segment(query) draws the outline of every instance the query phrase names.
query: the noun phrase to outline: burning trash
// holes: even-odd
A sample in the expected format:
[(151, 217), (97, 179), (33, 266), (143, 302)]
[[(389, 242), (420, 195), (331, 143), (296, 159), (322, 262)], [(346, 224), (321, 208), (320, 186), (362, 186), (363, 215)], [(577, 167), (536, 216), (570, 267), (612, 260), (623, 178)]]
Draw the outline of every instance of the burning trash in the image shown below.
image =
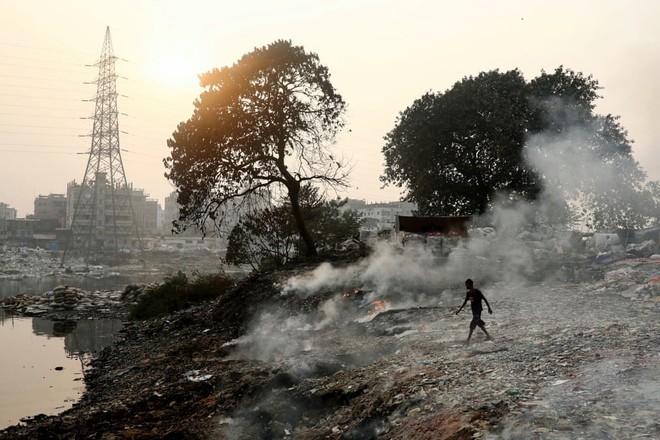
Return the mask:
[(351, 302), (355, 307), (357, 309), (365, 311), (367, 316), (371, 319), (380, 313), (389, 309), (390, 307), (390, 301), (382, 298), (371, 299), (373, 296), (373, 291), (368, 291), (357, 288), (352, 290), (343, 292), (343, 298)]
[(390, 301), (383, 299), (375, 299), (377, 300), (373, 300), (370, 304), (371, 309), (373, 309), (373, 316), (374, 316), (379, 313), (383, 312), (389, 309), (390, 305)]

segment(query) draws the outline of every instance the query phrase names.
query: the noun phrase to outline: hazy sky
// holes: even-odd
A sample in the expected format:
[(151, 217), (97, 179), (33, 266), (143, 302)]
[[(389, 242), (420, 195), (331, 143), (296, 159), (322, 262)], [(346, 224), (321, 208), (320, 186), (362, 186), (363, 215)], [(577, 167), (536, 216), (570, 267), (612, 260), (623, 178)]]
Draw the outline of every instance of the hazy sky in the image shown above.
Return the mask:
[(201, 92), (196, 75), (209, 69), (234, 64), (245, 52), (283, 38), (319, 55), (321, 63), (329, 67), (332, 82), (347, 102), (350, 133), (343, 134), (338, 146), (354, 166), (350, 191), (341, 195), (373, 202), (398, 200), (399, 191), (396, 187), (381, 188), (383, 136), (394, 127), (396, 116), (426, 91), (445, 91), (462, 78), (486, 70), (519, 68), (528, 80), (559, 65), (594, 76), (603, 88), (597, 109), (598, 113), (619, 115), (634, 144), (634, 155), (652, 179), (660, 181), (660, 133), (657, 121), (660, 110), (660, 2), (653, 0), (623, 2), (619, 1), (406, 1), (337, 0), (322, 2), (295, 0), (230, 2), (224, 1), (127, 1), (97, 2), (78, 0), (47, 1), (25, 0), (0, 2), (0, 201), (17, 209), (20, 218), (32, 213), (35, 196), (66, 192), (67, 182), (82, 180), (88, 158), (94, 106), (95, 86), (98, 70), (92, 66), (100, 57), (106, 26), (110, 28), (115, 55), (121, 59), (116, 64), (120, 135), (123, 162), (128, 181), (161, 202), (173, 189), (163, 175), (162, 159), (169, 154), (165, 143), (178, 124), (192, 115), (192, 103)]

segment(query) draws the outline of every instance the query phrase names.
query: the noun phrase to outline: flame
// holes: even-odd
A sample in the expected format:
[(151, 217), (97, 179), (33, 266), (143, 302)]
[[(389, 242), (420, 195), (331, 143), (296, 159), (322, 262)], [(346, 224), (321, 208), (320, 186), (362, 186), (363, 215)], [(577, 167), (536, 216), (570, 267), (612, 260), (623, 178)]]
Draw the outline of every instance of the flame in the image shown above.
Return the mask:
[(367, 292), (361, 289), (358, 288), (341, 293), (343, 298), (354, 301), (358, 308), (366, 308), (367, 316), (370, 320), (371, 319), (380, 313), (389, 309), (390, 307), (390, 302), (386, 299), (382, 299), (368, 300), (367, 296)]
[(371, 318), (375, 317), (376, 315), (389, 309), (390, 305), (389, 301), (385, 299), (375, 299), (370, 304), (368, 317)]

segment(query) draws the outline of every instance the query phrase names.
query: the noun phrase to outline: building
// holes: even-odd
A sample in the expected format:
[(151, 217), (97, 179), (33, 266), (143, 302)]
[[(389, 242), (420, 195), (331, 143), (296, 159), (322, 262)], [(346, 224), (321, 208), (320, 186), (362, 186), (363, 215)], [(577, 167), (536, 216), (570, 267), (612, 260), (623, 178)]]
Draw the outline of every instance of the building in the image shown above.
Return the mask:
[(55, 220), (56, 227), (61, 228), (66, 228), (66, 217), (67, 199), (65, 194), (50, 194), (46, 196), (40, 195), (34, 200), (34, 215), (30, 218), (49, 220)]
[(157, 201), (147, 202), (147, 196), (142, 189), (135, 189), (130, 185), (122, 187), (113, 188), (107, 180), (107, 173), (97, 172), (95, 178), (95, 185), (83, 188), (74, 181), (67, 184), (67, 214), (66, 225), (72, 232), (76, 247), (84, 243), (88, 243), (88, 249), (103, 250), (115, 245), (121, 248), (140, 248), (140, 238), (149, 226), (155, 228), (157, 221)]
[[(163, 214), (162, 230), (163, 240), (160, 244), (160, 246), (177, 248), (181, 249), (192, 248), (200, 248), (204, 247), (213, 248), (224, 245), (215, 237), (203, 237), (203, 234), (199, 227), (192, 225), (184, 231), (175, 234), (173, 222), (179, 218), (179, 206), (177, 202), (177, 194), (174, 190), (165, 198)], [(209, 220), (209, 232), (214, 230), (213, 224)]]
[(171, 235), (173, 227), (173, 221), (178, 220), (179, 210), (179, 206), (177, 203), (177, 193), (174, 191), (167, 196), (164, 201), (163, 218), (162, 231), (164, 235)]
[(9, 205), (5, 203), (0, 203), (0, 219), (5, 220), (12, 220), (16, 219), (17, 214), (17, 210), (14, 208), (9, 207)]
[(149, 194), (145, 194), (142, 190), (134, 190), (132, 201), (137, 226), (141, 237), (146, 237), (158, 235), (160, 231), (158, 228), (158, 214), (159, 206), (157, 200), (147, 198)]
[(397, 202), (366, 204), (357, 210), (363, 222), (361, 230), (366, 230), (376, 232), (387, 230), (394, 230), (397, 216), (412, 216), (417, 207), (415, 203), (397, 201)]
[[(222, 224), (218, 227), (213, 220), (209, 218), (206, 222), (206, 235), (203, 239), (208, 247), (226, 248), (231, 231), (238, 222), (241, 216), (248, 211), (252, 212), (261, 210), (270, 205), (270, 199), (268, 190), (264, 190), (260, 192), (258, 191), (242, 198), (238, 197), (231, 202), (231, 208), (227, 205), (222, 207), (217, 213), (218, 217), (222, 219)], [(177, 192), (173, 191), (165, 199), (163, 214), (163, 219), (162, 230), (164, 237), (176, 238), (178, 240), (182, 238), (200, 238), (204, 235), (201, 230), (197, 225), (190, 225), (186, 230), (176, 234), (173, 231), (173, 222), (179, 219), (179, 206), (177, 202)], [(193, 241), (188, 240), (187, 243), (193, 243)]]
[(55, 220), (50, 219), (26, 219), (21, 218), (10, 220), (0, 220), (0, 242), (11, 247), (21, 247), (40, 248), (52, 250), (58, 250), (60, 247), (60, 237), (56, 234)]

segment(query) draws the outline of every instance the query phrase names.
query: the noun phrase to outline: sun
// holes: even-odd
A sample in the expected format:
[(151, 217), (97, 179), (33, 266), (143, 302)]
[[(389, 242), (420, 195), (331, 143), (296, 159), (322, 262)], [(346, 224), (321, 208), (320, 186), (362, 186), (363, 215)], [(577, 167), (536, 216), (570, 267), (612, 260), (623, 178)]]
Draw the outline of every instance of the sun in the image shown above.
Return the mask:
[(170, 88), (185, 88), (198, 85), (198, 75), (203, 72), (200, 66), (199, 58), (196, 53), (188, 48), (174, 46), (155, 51), (149, 58), (147, 64), (147, 75), (161, 85)]

